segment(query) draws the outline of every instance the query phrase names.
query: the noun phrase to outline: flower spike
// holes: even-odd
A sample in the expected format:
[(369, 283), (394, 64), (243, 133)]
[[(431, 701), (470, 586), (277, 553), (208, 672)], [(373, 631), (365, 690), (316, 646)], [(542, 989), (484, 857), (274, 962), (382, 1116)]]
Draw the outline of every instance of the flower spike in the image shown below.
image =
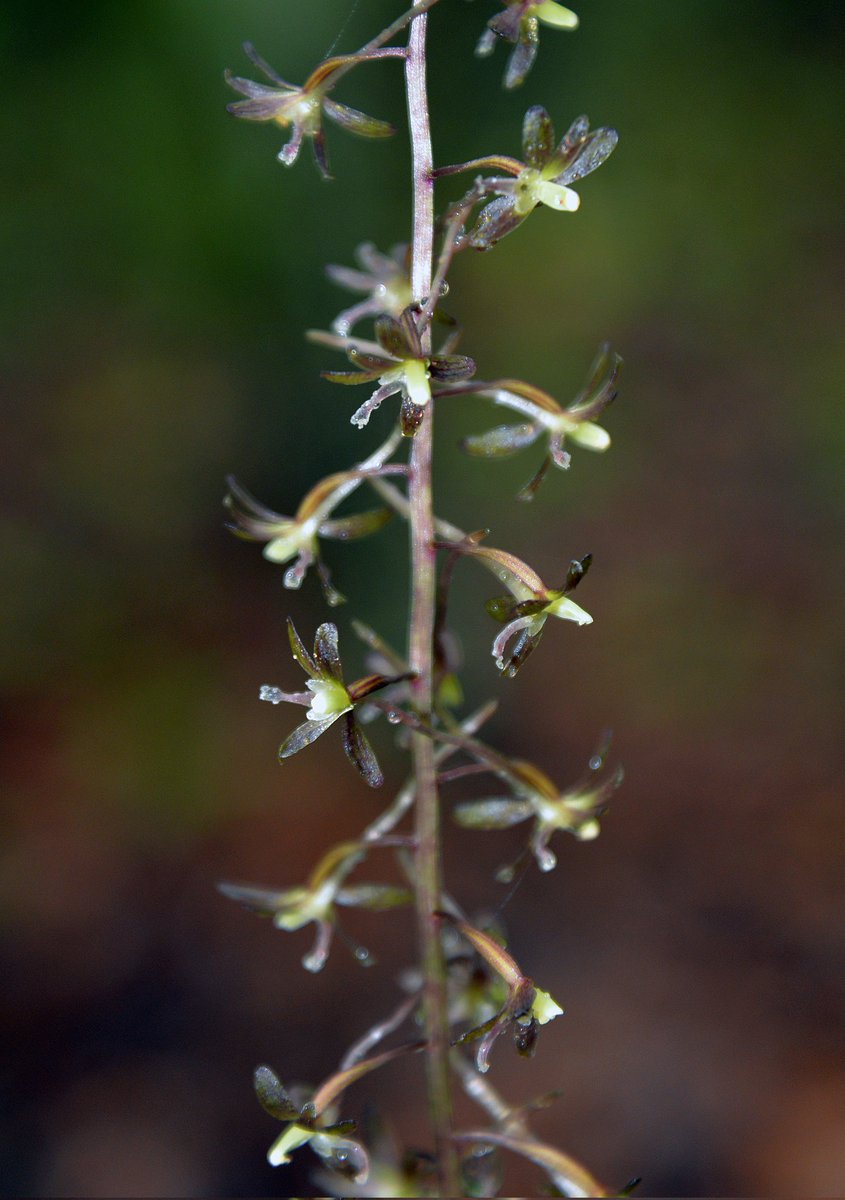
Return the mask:
[(554, 0), (503, 0), (506, 10), (490, 20), (477, 45), (475, 53), (480, 57), (486, 57), (492, 53), (498, 38), (512, 43), (514, 48), (510, 55), (504, 79), (504, 86), (510, 90), (523, 83), (536, 58), (539, 40), (539, 23), (568, 31), (577, 29), (579, 22), (576, 14)]
[(247, 98), (228, 105), (227, 110), (238, 118), (255, 121), (272, 121), (282, 127), (292, 129), (291, 138), (276, 157), (285, 165), (290, 166), (296, 161), (305, 138), (311, 139), (315, 162), (323, 178), (331, 179), (326, 152), (322, 119), (324, 115), (351, 132), (364, 136), (382, 138), (392, 135), (396, 130), (390, 123), (373, 118), (330, 98), (328, 94), (346, 68), (371, 56), (365, 55), (346, 55), (327, 59), (314, 70), (301, 88), (282, 80), (247, 44), (244, 49), (253, 62), (277, 86), (267, 86), (226, 72), (224, 77), (229, 86)]

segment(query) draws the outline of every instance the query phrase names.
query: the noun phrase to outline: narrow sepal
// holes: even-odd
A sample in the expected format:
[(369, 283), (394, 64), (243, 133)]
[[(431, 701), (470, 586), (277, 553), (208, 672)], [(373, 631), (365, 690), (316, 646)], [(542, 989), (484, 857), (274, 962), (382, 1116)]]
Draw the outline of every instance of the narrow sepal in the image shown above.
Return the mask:
[(247, 58), (268, 78), (276, 85), (285, 88), (292, 90), (296, 90), (296, 86), (288, 82), (277, 73), (257, 51), (252, 43), (247, 41), (242, 44), (242, 48)]
[(366, 737), (352, 713), (347, 713), (343, 729), (343, 745), (347, 756), (370, 787), (380, 787), (384, 782), (384, 778), (374, 753)]
[(400, 424), (402, 435), (406, 437), (414, 437), (422, 422), (425, 412), (425, 408), (415, 404), (410, 399), (403, 399), (400, 409)]
[(531, 405), (545, 412), (559, 416), (563, 411), (557, 401), (545, 390), (535, 385), (522, 380), (506, 378), (494, 380), (491, 384), (485, 385), (484, 390), (485, 394), (493, 395), (497, 402), (504, 405), (508, 404), (508, 394), (515, 396), (526, 401)]
[(451, 354), (430, 357), (430, 371), (433, 378), (446, 383), (455, 383), (472, 377), (477, 369), (474, 359), (464, 355)]
[[(324, 180), (331, 181), (333, 177), (330, 170), (326, 146), (325, 135), (322, 127), (318, 127), (313, 133), (311, 137), (312, 149), (314, 160), (319, 172)], [(330, 102), (324, 101), (324, 105)]]
[(301, 1113), (300, 1107), (293, 1102), (283, 1087), (278, 1077), (269, 1066), (262, 1065), (255, 1069), (253, 1080), (256, 1096), (264, 1109), (277, 1120), (286, 1121), (299, 1118)]
[(306, 673), (313, 678), (319, 678), (319, 672), (316, 664), (300, 638), (290, 618), (288, 618), (287, 623), (289, 641), (294, 659)]
[(356, 385), (375, 381), (386, 368), (382, 363), (377, 368), (352, 371), (320, 371), (321, 377), (331, 382), (344, 385)]
[(341, 662), (338, 647), (338, 631), (335, 624), (327, 622), (319, 626), (315, 635), (314, 658), (320, 674), (323, 678), (327, 676), (339, 682), (343, 682)]
[(345, 541), (360, 538), (376, 532), (385, 526), (393, 518), (393, 511), (387, 508), (379, 508), (336, 519), (327, 520), (321, 524), (318, 531), (321, 536)]
[(478, 217), (477, 223), (468, 237), (469, 245), (478, 250), (487, 250), (518, 226), (524, 218), (514, 211), (514, 199), (510, 196), (497, 196), (484, 207)]
[(342, 714), (335, 713), (327, 717), (315, 720), (308, 719), (294, 730), (278, 749), (278, 760), (285, 760), (309, 745), (326, 731)]
[(529, 818), (533, 811), (529, 802), (508, 797), (498, 797), (482, 800), (465, 802), (457, 805), (452, 814), (455, 821), (463, 827), (490, 830), (508, 828)]
[(582, 116), (577, 119), (563, 139), (554, 156), (555, 165), (561, 167), (553, 182), (563, 185), (568, 185), (590, 174), (606, 161), (618, 142), (618, 134), (614, 129), (603, 127), (588, 133), (588, 125), (587, 118)]
[(529, 422), (517, 425), (507, 425), (499, 426), (483, 434), (468, 436), (461, 441), (460, 446), (463, 451), (473, 456), (488, 458), (502, 458), (510, 456), (536, 441), (542, 430)]
[(411, 903), (414, 895), (409, 889), (385, 884), (361, 884), (342, 888), (337, 894), (336, 902), (342, 906), (363, 908), (375, 911), (385, 911)]
[(248, 910), (267, 917), (272, 916), (288, 903), (290, 898), (289, 890), (270, 889), (248, 884), (237, 884), (223, 881), (216, 885), (218, 891), (223, 895), (241, 905)]
[(386, 315), (377, 319), (375, 323), (376, 338), (386, 352), (398, 360), (403, 360), (421, 357), (422, 352), (416, 327), (409, 310), (405, 309), (398, 319)]
[(374, 118), (346, 105), (329, 98), (324, 98), (323, 105), (326, 115), (347, 131), (363, 136), (375, 138), (383, 138), (391, 136), (396, 133), (396, 128), (391, 123)]
[(566, 411), (582, 420), (593, 420), (603, 412), (616, 398), (618, 380), (623, 360), (618, 354), (612, 351), (609, 344), (604, 343), (591, 367), (587, 382)]
[(584, 577), (592, 564), (593, 556), (591, 553), (587, 553), (580, 559), (573, 559), (568, 569), (566, 579), (563, 590), (564, 594), (568, 594), (575, 589)]
[(526, 162), (530, 167), (541, 168), (552, 155), (555, 143), (553, 123), (546, 109), (539, 105), (528, 108), (523, 123), (522, 144)]
[(530, 71), (536, 58), (538, 49), (537, 24), (536, 20), (530, 18), (525, 23), (528, 27), (524, 36), (521, 35), (509, 58), (504, 79), (504, 86), (508, 89), (514, 89), (522, 84)]

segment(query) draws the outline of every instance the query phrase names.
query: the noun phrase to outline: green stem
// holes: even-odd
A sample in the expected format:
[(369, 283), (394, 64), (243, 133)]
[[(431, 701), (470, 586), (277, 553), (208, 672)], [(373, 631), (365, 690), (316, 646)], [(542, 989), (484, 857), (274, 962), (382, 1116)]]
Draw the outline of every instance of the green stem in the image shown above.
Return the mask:
[[(439, 802), (433, 741), (423, 733), (414, 732), (412, 742), (416, 791), (416, 912), (423, 982), (423, 1008), (426, 1042), (428, 1098), (434, 1136), (440, 1196), (460, 1195), (456, 1153), (453, 1138), (446, 977), (437, 913), (442, 897), (442, 861)], [(409, 631), (409, 666), (417, 674), (411, 688), (415, 709), (427, 721), (433, 707), (433, 642), (436, 605), (435, 538), (432, 491), (433, 401), (429, 405), (411, 446), (409, 489), (412, 596)], [(432, 276), (434, 225), (432, 158), (426, 79), (426, 47), (427, 15), (419, 15), (411, 23), (405, 69), (413, 168), (413, 224), (411, 280), (414, 299), (421, 303), (428, 299)], [(423, 330), (423, 352), (430, 352), (430, 330)]]

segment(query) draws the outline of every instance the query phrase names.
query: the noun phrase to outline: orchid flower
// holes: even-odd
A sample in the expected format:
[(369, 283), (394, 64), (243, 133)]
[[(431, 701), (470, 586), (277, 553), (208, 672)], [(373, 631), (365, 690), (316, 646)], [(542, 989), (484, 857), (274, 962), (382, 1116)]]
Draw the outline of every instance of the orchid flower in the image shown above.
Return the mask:
[(454, 819), (463, 827), (483, 829), (504, 829), (529, 819), (534, 821), (529, 847), (542, 871), (551, 871), (558, 861), (547, 845), (555, 832), (562, 830), (582, 841), (593, 840), (600, 834), (599, 819), (624, 777), (620, 767), (598, 779), (605, 766), (611, 740), (607, 735), (590, 759), (586, 773), (570, 787), (562, 791), (538, 768), (530, 763), (480, 751), (478, 757), (509, 785), (513, 795), (465, 802), (457, 805), (453, 813)]
[(225, 526), (238, 536), (248, 540), (265, 542), (263, 556), (271, 562), (285, 564), (296, 558), (284, 574), (284, 586), (291, 589), (299, 589), (309, 566), (316, 565), (326, 600), (333, 607), (344, 600), (332, 585), (329, 573), (319, 555), (318, 538), (327, 538), (345, 541), (366, 536), (382, 528), (392, 516), (390, 509), (380, 508), (338, 518), (331, 518), (332, 511), (363, 481), (379, 470), (397, 447), (401, 435), (396, 430), (379, 449), (355, 468), (326, 477), (307, 493), (292, 518), (269, 509), (258, 501), (232, 476), (227, 477), (228, 491), (223, 503), (232, 518)]
[(484, 1074), (489, 1068), (489, 1054), (496, 1039), (509, 1028), (512, 1032), (515, 1045), (519, 1053), (525, 1056), (532, 1056), (536, 1044), (537, 1026), (546, 1024), (564, 1011), (548, 993), (536, 987), (532, 979), (522, 972), (516, 962), (496, 939), (459, 918), (441, 911), (438, 916), (450, 922), (498, 974), (507, 986), (507, 997), (500, 1011), (482, 1025), (464, 1034), (458, 1039), (458, 1043), (482, 1039), (476, 1055), (476, 1068)]
[(616, 399), (618, 378), (622, 360), (605, 343), (590, 369), (588, 379), (573, 401), (564, 410), (551, 395), (535, 385), (512, 379), (501, 379), (477, 384), (478, 394), (491, 399), (498, 405), (522, 414), (528, 419), (521, 424), (498, 426), (483, 434), (466, 437), (461, 444), (463, 450), (473, 456), (488, 458), (505, 458), (545, 437), (549, 448), (535, 476), (517, 493), (520, 499), (531, 500), (551, 465), (565, 470), (570, 466), (571, 456), (564, 448), (565, 441), (596, 452), (602, 452), (610, 446), (610, 435), (594, 420)]
[[(337, 919), (335, 906), (367, 908), (378, 912), (411, 902), (411, 893), (407, 890), (390, 885), (374, 884), (344, 885), (345, 878), (367, 855), (360, 842), (347, 842), (334, 847), (321, 860), (304, 885), (282, 890), (275, 890), (249, 885), (222, 883), (217, 886), (223, 894), (261, 915), (270, 916), (275, 927), (287, 931), (299, 930), (311, 922), (317, 926), (317, 936), (312, 950), (302, 958), (303, 965), (308, 971), (317, 972), (325, 965)], [(358, 946), (355, 957), (367, 965), (373, 961), (364, 949)]]
[(354, 707), (373, 692), (396, 682), (398, 678), (372, 674), (346, 685), (343, 680), (342, 667), (338, 651), (338, 630), (333, 623), (323, 623), (316, 631), (313, 656), (307, 651), (289, 618), (288, 633), (293, 656), (309, 677), (305, 692), (287, 693), (272, 685), (262, 685), (259, 698), (273, 704), (288, 702), (308, 706), (307, 720), (297, 727), (279, 747), (278, 760), (283, 761), (313, 742), (338, 720), (344, 716), (343, 741), (345, 753), (367, 783), (374, 788), (385, 781), (372, 749), (355, 718)]
[(322, 120), (323, 114), (350, 132), (369, 137), (384, 138), (392, 135), (396, 130), (390, 123), (373, 118), (330, 98), (328, 94), (337, 81), (338, 73), (358, 62), (367, 60), (368, 55), (346, 55), (329, 58), (320, 63), (301, 87), (289, 83), (277, 74), (257, 53), (248, 42), (243, 48), (255, 66), (277, 86), (268, 86), (225, 72), (225, 79), (229, 86), (247, 98), (227, 106), (228, 111), (238, 118), (255, 121), (272, 121), (284, 128), (292, 128), (291, 138), (276, 157), (285, 165), (290, 166), (297, 160), (304, 138), (310, 138), (316, 164), (324, 179), (331, 179), (327, 158)]
[[(356, 410), (350, 421), (362, 429), (385, 398), (397, 393), (401, 394), (400, 424), (403, 436), (410, 437), (415, 435), (432, 394), (431, 379), (445, 384), (458, 383), (471, 377), (475, 371), (475, 364), (471, 358), (458, 354), (424, 355), (412, 307), (406, 307), (397, 319), (386, 315), (375, 322), (377, 344), (350, 339), (346, 350), (348, 359), (359, 369), (352, 372), (321, 372), (324, 378), (339, 384), (354, 385), (378, 381), (380, 385), (368, 400)], [(324, 340), (318, 333), (314, 340)]]
[(510, 55), (504, 80), (505, 87), (511, 89), (523, 83), (536, 58), (539, 40), (539, 24), (572, 31), (578, 28), (579, 20), (574, 12), (553, 0), (503, 0), (505, 11), (490, 19), (476, 47), (476, 56), (485, 57), (492, 53), (498, 38), (514, 44), (514, 48)]
[[(487, 612), (505, 626), (493, 641), (492, 652), (498, 667), (508, 679), (513, 677), (539, 642), (547, 619), (552, 616), (581, 625), (591, 624), (593, 617), (568, 597), (586, 573), (592, 561), (590, 553), (571, 562), (563, 586), (559, 588), (549, 588), (531, 568), (511, 553), (477, 544), (487, 531), (470, 535), (460, 543), (438, 543), (439, 548), (475, 557), (498, 577), (508, 589), (509, 594), (493, 598), (486, 603)], [(516, 637), (514, 647), (508, 653), (508, 643)]]
[(533, 106), (525, 114), (522, 137), (525, 162), (506, 156), (494, 155), (436, 169), (436, 176), (441, 177), (469, 170), (493, 169), (508, 176), (479, 177), (476, 188), (495, 195), (481, 210), (475, 227), (467, 236), (467, 244), (478, 250), (487, 250), (520, 225), (537, 206), (542, 204), (561, 212), (576, 212), (580, 205), (580, 196), (569, 185), (592, 173), (607, 159), (617, 144), (618, 136), (615, 130), (605, 127), (590, 131), (587, 116), (578, 117), (555, 148), (554, 129), (547, 111), (542, 106)]

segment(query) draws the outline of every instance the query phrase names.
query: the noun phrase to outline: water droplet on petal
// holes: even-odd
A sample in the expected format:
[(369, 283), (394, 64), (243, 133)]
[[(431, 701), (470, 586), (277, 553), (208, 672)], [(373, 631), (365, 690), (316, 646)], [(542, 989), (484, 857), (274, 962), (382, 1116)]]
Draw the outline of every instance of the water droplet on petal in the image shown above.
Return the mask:
[(390, 724), (394, 725), (398, 725), (401, 721), (401, 717), (397, 712), (393, 711), (389, 711), (387, 714), (387, 719)]

